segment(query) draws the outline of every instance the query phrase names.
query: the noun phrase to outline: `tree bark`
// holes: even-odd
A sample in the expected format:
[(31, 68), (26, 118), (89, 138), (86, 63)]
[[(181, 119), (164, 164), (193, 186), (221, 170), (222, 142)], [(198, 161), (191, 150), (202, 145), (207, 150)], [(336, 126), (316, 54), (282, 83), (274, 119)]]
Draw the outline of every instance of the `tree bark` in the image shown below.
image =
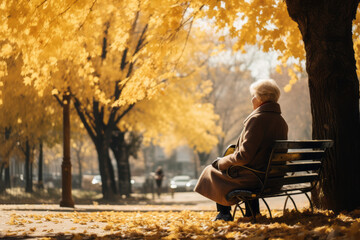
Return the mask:
[(357, 77), (352, 38), (352, 21), (355, 17), (358, 1), (346, 1), (324, 0), (320, 1), (286, 0), (289, 16), (297, 23), (303, 38), (306, 54), (306, 68), (309, 78), (309, 85), (313, 126), (313, 139), (334, 139), (334, 146), (328, 153), (324, 163), (323, 172), (324, 177), (320, 184), (320, 188), (312, 194), (316, 204), (319, 207), (333, 210), (337, 212), (354, 209), (360, 205), (360, 190), (358, 186), (360, 179), (359, 129), (359, 82)]
[(110, 182), (112, 190), (115, 194), (118, 192), (117, 190), (115, 176), (114, 168), (111, 160), (110, 156), (108, 156), (108, 162), (109, 170), (110, 178)]
[(44, 188), (43, 181), (43, 145), (41, 140), (39, 146), (39, 150), (38, 167), (38, 187), (39, 189), (43, 189)]
[(5, 188), (11, 188), (10, 172), (10, 162), (8, 162), (4, 170), (5, 170)]
[(0, 193), (1, 193), (5, 192), (6, 186), (5, 188), (5, 183), (3, 179), (3, 172), (5, 164), (4, 162), (0, 164)]
[(125, 138), (125, 134), (122, 132), (118, 131), (114, 131), (112, 135), (111, 148), (111, 149), (114, 154), (117, 163), (118, 177), (118, 184), (119, 194), (124, 196), (129, 197), (131, 193), (131, 174), (130, 170), (129, 157), (130, 155), (128, 151), (129, 150), (126, 143)]
[(81, 160), (80, 151), (77, 151), (76, 155), (77, 155), (78, 171), (78, 180), (79, 184), (78, 186), (81, 190), (82, 186), (82, 167)]
[[(5, 171), (5, 181), (4, 179), (5, 188), (11, 188), (11, 184), (10, 169), (10, 160), (8, 155), (6, 158), (7, 159), (2, 159), (5, 160), (4, 171)], [(12, 131), (11, 127), (5, 127), (5, 141), (7, 141), (11, 138), (10, 137)]]
[(211, 154), (210, 153), (202, 152), (197, 152), (197, 153), (200, 163), (201, 166), (206, 165), (208, 161)]
[(24, 168), (25, 176), (25, 192), (30, 193), (32, 193), (33, 192), (32, 183), (31, 164), (31, 158), (30, 153), (31, 155), (31, 150), (28, 139), (27, 141), (26, 139), (25, 154), (25, 164)]
[(98, 155), (99, 168), (101, 177), (102, 185), (102, 189), (103, 199), (108, 200), (113, 200), (115, 196), (117, 190), (113, 188), (114, 184), (112, 184), (113, 179), (112, 181), (111, 176), (114, 175), (110, 172), (112, 168), (108, 165), (112, 163), (108, 160), (110, 159), (108, 149), (109, 151), (109, 147), (100, 140), (99, 140), (95, 143)]

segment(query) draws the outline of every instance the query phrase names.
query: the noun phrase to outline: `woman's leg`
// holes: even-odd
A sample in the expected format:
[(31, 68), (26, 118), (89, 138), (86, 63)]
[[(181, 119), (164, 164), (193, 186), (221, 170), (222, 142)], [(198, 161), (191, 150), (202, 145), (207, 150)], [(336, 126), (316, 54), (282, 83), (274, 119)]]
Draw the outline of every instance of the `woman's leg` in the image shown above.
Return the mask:
[(219, 220), (229, 221), (233, 221), (233, 217), (230, 212), (231, 210), (231, 206), (226, 206), (216, 203), (218, 214), (215, 218), (214, 221)]
[(245, 204), (246, 211), (245, 216), (248, 217), (252, 216), (249, 206), (250, 204), (251, 207), (253, 211), (254, 215), (256, 215), (260, 213), (259, 206), (259, 201), (258, 199), (254, 199), (249, 201), (249, 205), (246, 203)]
[(230, 214), (231, 208), (231, 206), (226, 206), (216, 203), (217, 209), (217, 211), (223, 214)]

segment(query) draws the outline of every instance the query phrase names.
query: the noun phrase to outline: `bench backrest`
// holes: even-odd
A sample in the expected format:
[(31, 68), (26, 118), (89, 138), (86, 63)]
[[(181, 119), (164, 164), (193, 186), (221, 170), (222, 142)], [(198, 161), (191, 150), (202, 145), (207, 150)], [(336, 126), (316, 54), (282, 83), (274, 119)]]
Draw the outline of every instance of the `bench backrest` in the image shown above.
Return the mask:
[(310, 191), (318, 181), (323, 158), (327, 149), (333, 145), (333, 140), (311, 140), (303, 141), (283, 140), (279, 140), (275, 142), (272, 150), (265, 176), (262, 192), (268, 192), (277, 193), (296, 191)]

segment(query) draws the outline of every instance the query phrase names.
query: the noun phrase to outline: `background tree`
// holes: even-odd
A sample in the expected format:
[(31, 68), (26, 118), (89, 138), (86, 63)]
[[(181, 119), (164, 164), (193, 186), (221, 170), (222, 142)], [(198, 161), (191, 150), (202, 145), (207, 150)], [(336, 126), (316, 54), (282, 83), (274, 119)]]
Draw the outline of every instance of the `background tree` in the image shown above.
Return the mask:
[[(90, 1), (78, 2), (66, 1), (59, 3), (45, 1), (38, 4), (22, 1), (16, 4), (7, 1), (0, 10), (7, 17), (1, 27), (1, 33), (8, 41), (3, 47), (3, 53), (12, 56), (21, 53), (23, 62), (21, 73), (26, 84), (33, 84), (41, 96), (50, 86), (53, 94), (59, 96), (70, 89), (78, 113), (97, 148), (103, 189), (104, 198), (111, 198), (116, 191), (111, 161), (108, 153), (113, 132), (116, 126), (123, 132), (130, 131), (135, 126), (130, 122), (120, 121), (139, 101), (154, 99), (155, 94), (162, 94), (168, 98), (173, 96), (164, 94), (169, 87), (178, 87), (185, 79), (181, 65), (188, 62), (185, 58), (185, 47), (189, 42), (189, 32), (192, 26), (192, 17), (185, 17), (189, 5), (177, 3), (173, 1), (165, 2), (161, 5), (146, 1), (129, 1), (119, 3)], [(184, 110), (182, 104), (190, 103), (196, 106), (187, 113), (186, 121), (191, 121), (195, 117), (209, 116), (210, 120), (197, 122), (191, 129), (202, 126), (208, 134), (185, 137), (194, 146), (205, 148), (210, 145), (206, 138), (210, 138), (215, 129), (212, 122), (215, 117), (210, 106), (202, 107), (202, 103), (196, 104), (200, 96), (192, 96), (190, 92), (185, 95), (192, 98), (183, 102), (177, 100), (172, 107), (178, 110)], [(197, 84), (181, 89), (188, 91), (199, 88)], [(175, 131), (177, 125), (185, 123), (178, 121), (168, 129)], [(150, 131), (147, 138), (152, 138), (161, 134)], [(176, 131), (175, 135), (184, 139), (184, 132)], [(182, 112), (172, 111), (178, 118)], [(139, 126), (144, 123), (133, 122)], [(203, 138), (200, 144), (197, 138)], [(4, 73), (8, 66), (4, 65)], [(167, 121), (172, 118), (164, 117)], [(171, 132), (166, 132), (167, 137)], [(180, 97), (178, 91), (176, 96)], [(170, 147), (175, 147), (177, 143)]]
[[(218, 141), (214, 154), (212, 154), (212, 159), (222, 155), (226, 147), (230, 144), (234, 144), (236, 140), (239, 136), (243, 126), (243, 121), (252, 110), (250, 100), (249, 86), (255, 79), (251, 76), (250, 67), (256, 57), (253, 55), (246, 55), (239, 52), (232, 52), (232, 46), (233, 42), (231, 39), (227, 39), (224, 49), (221, 49), (221, 52), (215, 55), (210, 58), (202, 75), (202, 79), (211, 81), (212, 85), (212, 90), (210, 94), (204, 98), (204, 101), (213, 104), (215, 112), (219, 115), (218, 124), (222, 130), (222, 134), (217, 135)], [(201, 164), (204, 165), (209, 159), (211, 152), (197, 152)], [(215, 37), (213, 36), (213, 40), (215, 41)]]
[(50, 132), (55, 132), (59, 122), (55, 113), (56, 105), (49, 100), (53, 98), (50, 94), (39, 96), (37, 91), (33, 86), (25, 84), (21, 75), (21, 69), (23, 62), (21, 57), (12, 57), (7, 60), (9, 73), (2, 78), (1, 100), (0, 109), (1, 114), (0, 123), (5, 131), (5, 139), (3, 151), (3, 158), (5, 166), (9, 166), (9, 160), (13, 150), (17, 147), (22, 151), (25, 163), (24, 169), (25, 181), (25, 188), (26, 192), (33, 192), (32, 179), (32, 168), (34, 161), (34, 153), (35, 147), (40, 142), (55, 141), (56, 135), (50, 134)]

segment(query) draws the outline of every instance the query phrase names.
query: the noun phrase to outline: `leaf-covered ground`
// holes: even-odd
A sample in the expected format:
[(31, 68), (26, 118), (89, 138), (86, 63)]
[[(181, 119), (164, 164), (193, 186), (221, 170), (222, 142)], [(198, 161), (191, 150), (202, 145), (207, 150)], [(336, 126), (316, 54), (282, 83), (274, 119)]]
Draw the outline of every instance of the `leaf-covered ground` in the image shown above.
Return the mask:
[(259, 217), (256, 223), (251, 223), (251, 219), (242, 217), (239, 212), (233, 222), (211, 221), (217, 213), (213, 211), (186, 211), (177, 212), (152, 212), (81, 212), (51, 213), (47, 212), (32, 214), (20, 214), (16, 212), (9, 213), (9, 218), (0, 233), (0, 237), (7, 239), (15, 239), (21, 237), (26, 237), (40, 239), (293, 239), (351, 239), (356, 240), (360, 239), (360, 210), (336, 215), (329, 211), (303, 212), (291, 212), (283, 215), (282, 211), (274, 210), (272, 213), (274, 218), (270, 219), (265, 216), (267, 212), (262, 212), (263, 216)]

